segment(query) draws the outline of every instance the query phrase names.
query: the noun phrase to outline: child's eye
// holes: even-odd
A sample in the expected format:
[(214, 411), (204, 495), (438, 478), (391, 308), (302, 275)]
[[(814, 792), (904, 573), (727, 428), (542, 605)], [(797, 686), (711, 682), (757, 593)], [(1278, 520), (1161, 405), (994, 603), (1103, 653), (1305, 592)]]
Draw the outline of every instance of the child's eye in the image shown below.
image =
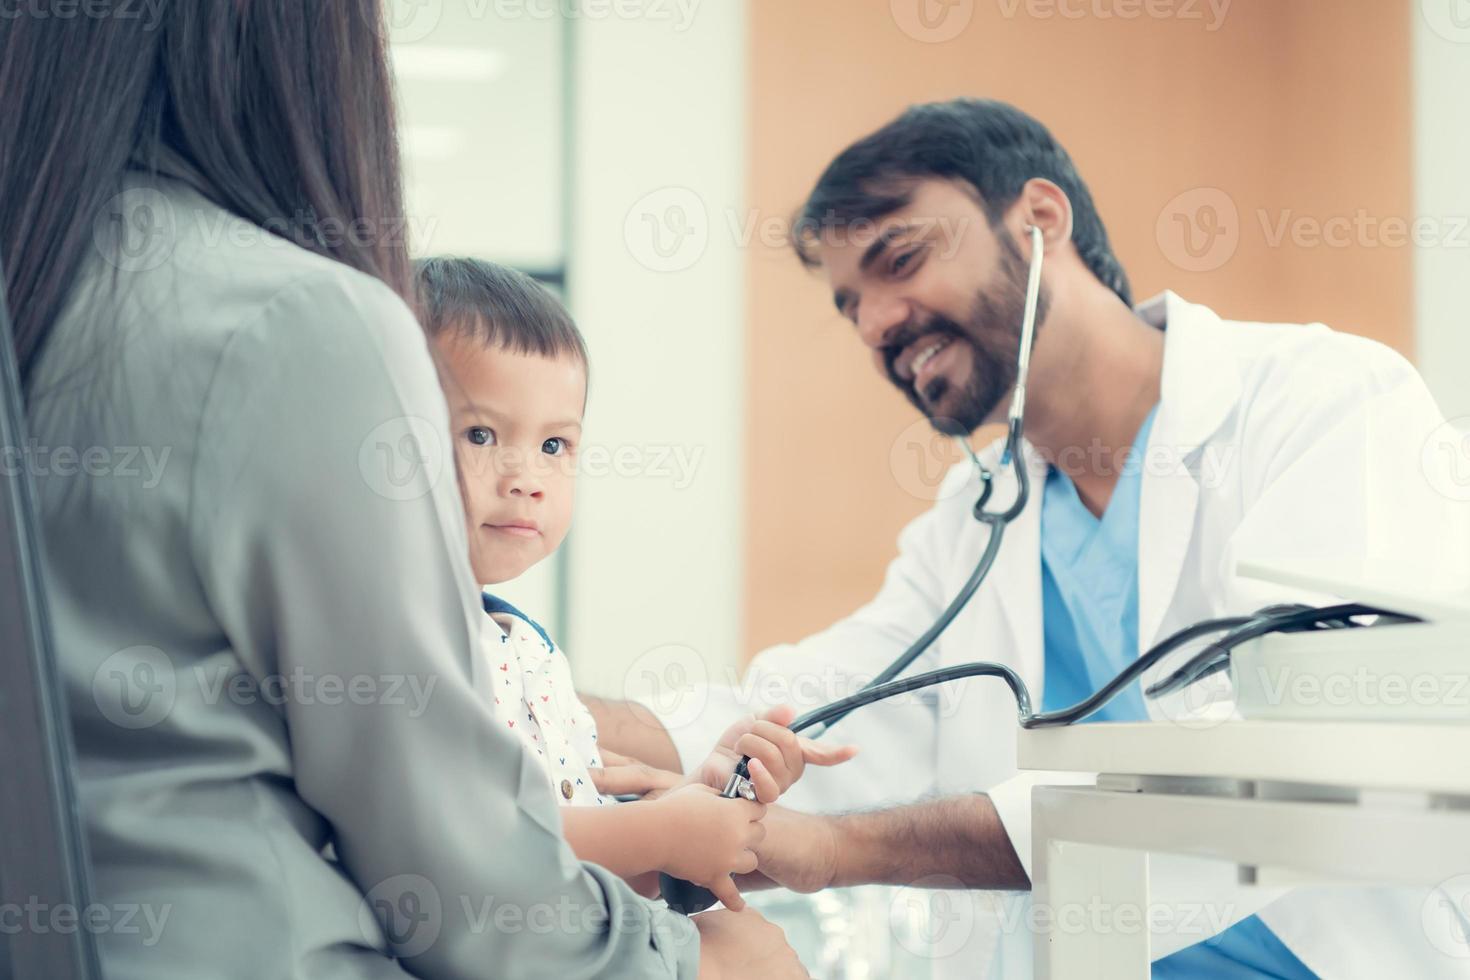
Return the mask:
[(565, 440), (559, 437), (552, 437), (544, 441), (542, 447), (542, 452), (553, 456), (560, 455), (565, 452), (567, 448), (567, 444)]
[(465, 434), (468, 441), (477, 446), (486, 446), (495, 444), (495, 435), (492, 429), (481, 426), (473, 426), (466, 430)]

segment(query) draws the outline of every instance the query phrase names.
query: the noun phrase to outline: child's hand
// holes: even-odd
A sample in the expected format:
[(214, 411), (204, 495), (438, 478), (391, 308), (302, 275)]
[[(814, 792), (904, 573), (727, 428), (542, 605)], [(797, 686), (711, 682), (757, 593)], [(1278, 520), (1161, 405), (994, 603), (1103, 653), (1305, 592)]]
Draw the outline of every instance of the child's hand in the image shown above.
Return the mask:
[(826, 745), (794, 734), (787, 727), (796, 712), (790, 706), (779, 706), (758, 717), (748, 717), (734, 724), (724, 733), (715, 749), (695, 774), (697, 780), (722, 791), (736, 763), (744, 756), (750, 756), (750, 776), (758, 801), (772, 804), (802, 776), (806, 764), (829, 766), (849, 760), (858, 752), (855, 746)]
[(764, 837), (765, 831), (761, 821), (767, 809), (764, 805), (741, 799), (727, 799), (706, 785), (688, 784), (672, 791), (652, 804), (667, 816), (667, 857), (662, 863), (662, 871), (706, 887), (729, 909), (739, 911), (746, 905), (730, 875), (750, 873), (758, 866), (754, 848)]

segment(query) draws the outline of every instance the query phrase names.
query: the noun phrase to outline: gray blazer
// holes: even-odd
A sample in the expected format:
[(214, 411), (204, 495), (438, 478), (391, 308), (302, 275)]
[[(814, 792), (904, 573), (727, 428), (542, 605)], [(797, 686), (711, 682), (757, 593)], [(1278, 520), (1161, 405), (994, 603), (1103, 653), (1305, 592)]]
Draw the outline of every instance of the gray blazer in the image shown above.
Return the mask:
[(691, 922), (640, 898), (612, 873), (579, 862), (561, 837), (559, 812), (538, 765), (494, 719), (472, 687), (472, 658), (483, 627), (448, 439), (448, 415), (424, 335), (406, 306), (381, 282), (286, 243), (214, 206), (182, 181), (136, 178), (97, 222), (95, 253), (31, 380), (32, 470), (39, 488), (48, 562), (46, 577), (79, 757), (81, 800), (101, 910), (91, 914), (110, 980), (425, 977), (693, 977), (699, 944)]

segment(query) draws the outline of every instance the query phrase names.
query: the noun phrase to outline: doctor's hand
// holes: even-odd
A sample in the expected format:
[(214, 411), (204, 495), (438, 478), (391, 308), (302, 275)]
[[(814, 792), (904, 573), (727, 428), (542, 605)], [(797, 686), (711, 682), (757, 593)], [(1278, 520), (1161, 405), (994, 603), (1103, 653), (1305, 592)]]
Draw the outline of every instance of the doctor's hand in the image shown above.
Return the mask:
[(757, 889), (778, 885), (800, 893), (813, 893), (837, 884), (838, 834), (832, 817), (805, 813), (773, 805), (767, 809), (764, 821), (765, 834), (755, 848), (760, 868), (755, 874), (741, 877), (742, 887)]
[(750, 778), (759, 801), (772, 804), (802, 776), (806, 764), (829, 766), (848, 761), (858, 752), (856, 747), (819, 743), (791, 732), (787, 726), (795, 716), (795, 709), (784, 705), (769, 710), (759, 717), (749, 716), (733, 724), (723, 734), (713, 752), (692, 776), (699, 781), (722, 791), (737, 762), (744, 756), (750, 756)]
[(672, 790), (652, 804), (661, 815), (659, 828), (663, 852), (658, 867), (667, 873), (705, 887), (731, 910), (742, 910), (745, 904), (731, 875), (751, 873), (758, 866), (755, 849), (766, 835), (762, 820), (767, 810), (764, 805), (741, 799), (727, 799), (708, 786), (691, 784)]

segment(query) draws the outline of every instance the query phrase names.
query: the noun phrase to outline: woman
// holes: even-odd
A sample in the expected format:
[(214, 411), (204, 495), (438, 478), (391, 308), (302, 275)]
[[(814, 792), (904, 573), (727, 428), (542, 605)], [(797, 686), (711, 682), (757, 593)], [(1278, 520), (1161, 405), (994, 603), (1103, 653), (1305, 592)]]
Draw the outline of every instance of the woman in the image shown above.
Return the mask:
[(471, 690), (470, 655), (481, 623), (447, 445), (446, 410), (425, 341), (403, 300), (409, 282), (391, 101), (378, 0), (181, 0), (160, 6), (86, 4), (70, 18), (7, 18), (0, 54), (0, 242), (27, 395), (47, 550), (47, 585), (78, 750), (81, 796), (99, 903), (133, 913), (99, 930), (108, 977), (431, 977), (803, 975), (775, 929), (749, 913), (700, 920), (698, 929), (638, 898), (602, 868), (579, 865), (563, 842), (550, 791)]

